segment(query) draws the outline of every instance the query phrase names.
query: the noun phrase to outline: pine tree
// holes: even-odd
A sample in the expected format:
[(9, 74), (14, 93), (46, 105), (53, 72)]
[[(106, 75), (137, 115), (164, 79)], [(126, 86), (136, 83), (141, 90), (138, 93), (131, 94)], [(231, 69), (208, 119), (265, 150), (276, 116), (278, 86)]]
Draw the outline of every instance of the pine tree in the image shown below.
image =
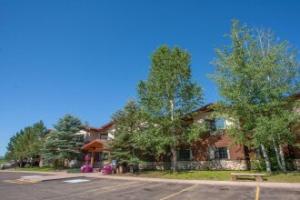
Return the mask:
[(82, 127), (81, 121), (77, 118), (73, 116), (69, 115), (65, 115), (63, 118), (59, 119), (58, 123), (54, 127), (55, 129), (49, 133), (46, 139), (43, 149), (43, 158), (49, 162), (52, 162), (56, 167), (62, 165), (64, 160), (69, 160), (78, 158), (81, 152), (80, 149), (83, 144), (83, 139), (82, 135), (77, 134)]
[(112, 118), (114, 122), (115, 126), (115, 134), (114, 132), (115, 137), (111, 144), (112, 148), (112, 157), (120, 162), (120, 163), (129, 164), (133, 162), (138, 161), (141, 154), (141, 149), (137, 143), (135, 139), (141, 130), (144, 122), (143, 121), (142, 114), (140, 109), (136, 102), (132, 101), (129, 101), (122, 110), (115, 113)]

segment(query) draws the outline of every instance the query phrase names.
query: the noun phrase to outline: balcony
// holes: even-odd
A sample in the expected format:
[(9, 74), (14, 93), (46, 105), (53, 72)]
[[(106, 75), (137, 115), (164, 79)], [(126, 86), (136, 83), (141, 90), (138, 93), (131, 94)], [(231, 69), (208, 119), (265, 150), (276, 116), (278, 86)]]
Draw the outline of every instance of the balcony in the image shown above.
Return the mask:
[(87, 143), (93, 140), (99, 139), (102, 140), (106, 141), (108, 139), (108, 135), (106, 134), (93, 134), (89, 135), (86, 135), (84, 139), (85, 143)]

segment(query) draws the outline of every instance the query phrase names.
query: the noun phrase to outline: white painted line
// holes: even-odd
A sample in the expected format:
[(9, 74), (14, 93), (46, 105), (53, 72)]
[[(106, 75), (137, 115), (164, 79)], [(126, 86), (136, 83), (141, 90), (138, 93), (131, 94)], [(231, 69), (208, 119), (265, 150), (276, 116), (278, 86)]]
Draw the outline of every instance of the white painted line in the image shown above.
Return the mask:
[(97, 192), (97, 194), (113, 191), (123, 189), (128, 188), (135, 185), (140, 185), (138, 186), (143, 185), (147, 183), (134, 182), (130, 182), (132, 183), (124, 183), (116, 185), (109, 186), (103, 187), (98, 188), (85, 191), (79, 194), (87, 193), (96, 192)]
[(42, 175), (31, 175), (29, 176), (21, 176), (21, 179), (36, 179), (46, 177)]
[(196, 185), (193, 185), (189, 187), (183, 189), (175, 193), (169, 195), (160, 199), (161, 200), (166, 200), (178, 195), (186, 191), (192, 190), (193, 189), (198, 186), (198, 184), (194, 184)]
[(67, 180), (62, 182), (74, 184), (75, 183), (89, 182), (91, 180), (85, 179), (74, 179), (70, 180)]

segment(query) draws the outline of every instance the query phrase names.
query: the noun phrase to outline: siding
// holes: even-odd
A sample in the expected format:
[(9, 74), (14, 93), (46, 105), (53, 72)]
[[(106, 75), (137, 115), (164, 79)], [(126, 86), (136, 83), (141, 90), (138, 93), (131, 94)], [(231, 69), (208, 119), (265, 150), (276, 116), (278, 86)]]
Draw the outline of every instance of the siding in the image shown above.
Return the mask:
[(202, 139), (199, 140), (192, 145), (193, 159), (193, 160), (198, 161), (204, 161), (209, 160), (209, 147), (218, 147), (216, 148), (223, 147), (227, 147), (229, 150), (229, 156), (230, 160), (242, 160), (246, 159), (245, 153), (243, 145), (237, 145), (233, 143), (232, 139), (226, 134), (221, 134), (219, 135), (207, 136)]

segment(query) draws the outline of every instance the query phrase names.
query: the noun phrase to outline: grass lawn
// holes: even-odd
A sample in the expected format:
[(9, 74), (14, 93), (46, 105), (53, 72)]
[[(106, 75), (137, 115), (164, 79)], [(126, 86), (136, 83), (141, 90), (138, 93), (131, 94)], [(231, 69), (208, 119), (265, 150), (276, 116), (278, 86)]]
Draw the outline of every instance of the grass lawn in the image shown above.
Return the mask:
[(300, 183), (300, 172), (290, 172), (285, 174), (283, 173), (275, 173), (268, 177), (267, 176), (268, 181), (273, 182), (283, 182), (296, 183)]
[(18, 171), (22, 171), (39, 172), (53, 172), (66, 171), (68, 173), (80, 173), (80, 168), (71, 168), (67, 169), (69, 168), (63, 169), (57, 169), (50, 167), (27, 167), (21, 168), (17, 167), (19, 168), (14, 168), (12, 169)]
[[(169, 171), (145, 171), (133, 176), (147, 177), (156, 178), (180, 179), (191, 180), (210, 180), (227, 181), (231, 180), (231, 175), (229, 175), (233, 172), (237, 173), (239, 171), (184, 171), (173, 173)], [(271, 175), (267, 175), (265, 181), (274, 182), (283, 182), (296, 183), (300, 183), (300, 172), (290, 172), (285, 174), (283, 173), (274, 173)], [(256, 173), (253, 171), (246, 171), (246, 173)], [(241, 173), (245, 173), (245, 171), (241, 171)]]
[(80, 168), (70, 168), (72, 169), (67, 169), (67, 173), (81, 173)]
[(40, 172), (51, 172), (56, 171), (54, 168), (50, 167), (27, 167), (21, 168), (17, 167), (19, 168), (12, 168), (13, 170), (20, 171)]
[(6, 163), (6, 160), (2, 159), (0, 159), (0, 164), (2, 164)]

